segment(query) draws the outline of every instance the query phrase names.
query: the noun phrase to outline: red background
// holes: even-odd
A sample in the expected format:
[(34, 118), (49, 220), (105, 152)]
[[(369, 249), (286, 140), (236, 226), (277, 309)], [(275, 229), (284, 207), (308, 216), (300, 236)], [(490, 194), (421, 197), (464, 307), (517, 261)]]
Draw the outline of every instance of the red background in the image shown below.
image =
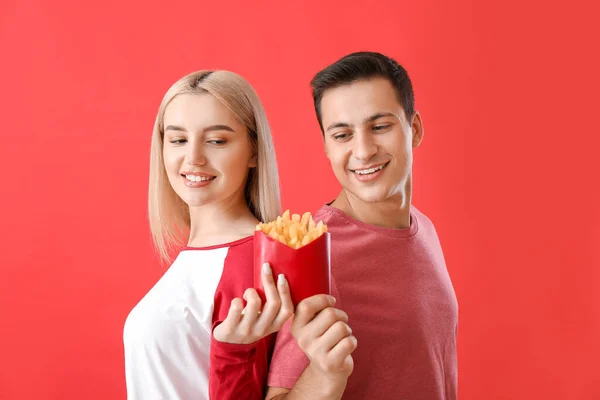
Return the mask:
[(415, 156), (415, 202), (437, 225), (460, 304), (459, 349), (460, 399), (600, 399), (599, 371), (600, 345), (600, 235), (598, 137), (598, 11), (580, 2), (473, 1), (331, 2), (226, 1), (104, 2), (101, 7), (77, 2), (3, 0), (0, 6), (0, 168), (1, 174), (0, 399), (125, 399), (122, 329), (127, 313), (163, 273), (153, 254), (146, 217), (149, 148), (152, 126), (160, 100), (170, 84), (188, 72), (206, 68), (224, 68), (240, 73), (252, 83), (264, 102), (272, 126), (280, 165), (284, 206), (296, 211), (314, 210), (339, 191), (324, 154), (308, 88), (312, 74), (347, 53), (365, 49), (385, 52), (406, 66), (416, 87), (416, 103), (424, 118), (425, 139)]

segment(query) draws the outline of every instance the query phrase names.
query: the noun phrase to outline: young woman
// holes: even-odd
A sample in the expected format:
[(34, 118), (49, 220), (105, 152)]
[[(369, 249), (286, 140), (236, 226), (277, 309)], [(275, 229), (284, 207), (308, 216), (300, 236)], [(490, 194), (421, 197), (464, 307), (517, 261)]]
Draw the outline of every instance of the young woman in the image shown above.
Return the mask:
[[(183, 77), (169, 89), (161, 103), (155, 123), (151, 148), (149, 196), (149, 219), (154, 242), (162, 259), (170, 263), (174, 249), (179, 252), (164, 275), (131, 312), (125, 324), (124, 337), (127, 392), (129, 399), (209, 399), (233, 399), (264, 398), (269, 359), (274, 345), (274, 334), (293, 313), (287, 280), (281, 275), (276, 286), (269, 265), (263, 265), (263, 277), (267, 298), (264, 308), (253, 286), (253, 235), (257, 222), (275, 219), (280, 213), (279, 181), (271, 135), (262, 105), (252, 87), (240, 76), (228, 71), (200, 71)], [(243, 350), (253, 349), (247, 368), (228, 374), (220, 369), (218, 376), (227, 376), (227, 381), (210, 379), (213, 370), (230, 367), (227, 357), (238, 349)]]

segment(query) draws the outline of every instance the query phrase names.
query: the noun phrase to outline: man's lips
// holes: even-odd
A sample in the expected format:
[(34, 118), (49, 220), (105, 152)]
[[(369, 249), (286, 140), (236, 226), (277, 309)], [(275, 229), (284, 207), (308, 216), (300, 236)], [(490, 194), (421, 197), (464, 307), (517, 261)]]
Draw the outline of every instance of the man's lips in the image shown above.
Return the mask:
[(362, 174), (368, 174), (376, 172), (386, 167), (390, 162), (390, 161), (383, 163), (373, 164), (367, 167), (365, 167), (358, 169), (350, 169), (353, 173)]

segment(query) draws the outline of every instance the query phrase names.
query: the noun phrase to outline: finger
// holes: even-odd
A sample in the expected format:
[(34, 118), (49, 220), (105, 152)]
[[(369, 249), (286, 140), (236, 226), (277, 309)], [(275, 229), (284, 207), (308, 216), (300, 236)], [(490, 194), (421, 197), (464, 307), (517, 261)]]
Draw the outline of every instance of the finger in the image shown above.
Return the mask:
[(329, 352), (341, 341), (352, 334), (352, 330), (345, 322), (341, 321), (337, 321), (328, 328), (325, 333), (315, 341), (314, 346), (317, 352), (325, 353)]
[(338, 368), (342, 368), (346, 362), (353, 362), (351, 355), (357, 346), (357, 340), (355, 336), (351, 335), (344, 338), (337, 343), (330, 351), (327, 356), (330, 363)]
[(242, 315), (242, 309), (243, 305), (242, 300), (238, 298), (234, 298), (231, 303), (226, 319), (219, 325), (223, 326), (220, 329), (226, 332), (233, 332), (236, 328), (240, 322)]
[(346, 323), (348, 322), (348, 318), (347, 314), (343, 311), (332, 307), (328, 307), (320, 312), (315, 318), (306, 325), (304, 329), (311, 330), (311, 337), (317, 338), (323, 335), (333, 326), (338, 322)]
[(278, 291), (275, 285), (271, 269), (269, 263), (264, 263), (261, 277), (264, 290), (265, 291), (266, 301), (257, 324), (257, 328), (261, 327), (265, 328), (270, 327), (273, 321), (278, 314), (281, 302), (280, 300)]
[(321, 311), (335, 304), (335, 298), (330, 296), (321, 294), (310, 297), (303, 300), (297, 305), (295, 312), (294, 321), (292, 329), (297, 330), (305, 326)]
[(289, 285), (284, 275), (280, 274), (278, 278), (278, 282), (277, 287), (281, 304), (278, 314), (273, 323), (273, 329), (276, 331), (280, 329), (282, 325), (290, 319), (293, 314), (294, 308), (291, 296)]
[(247, 303), (244, 311), (243, 316), (238, 326), (238, 330), (245, 335), (250, 333), (252, 329), (260, 311), (261, 305), (261, 300), (258, 294), (255, 289), (250, 288), (246, 290), (243, 296)]
[(315, 354), (320, 352), (321, 354), (329, 350), (336, 341), (333, 338), (333, 343), (329, 343), (330, 347), (326, 348), (319, 339), (337, 322), (345, 323), (347, 320), (347, 315), (343, 311), (330, 307), (329, 307), (322, 311), (311, 321), (303, 327), (294, 329), (294, 320), (292, 320), (292, 335), (295, 337), (300, 348), (306, 353), (308, 352), (314, 356)]

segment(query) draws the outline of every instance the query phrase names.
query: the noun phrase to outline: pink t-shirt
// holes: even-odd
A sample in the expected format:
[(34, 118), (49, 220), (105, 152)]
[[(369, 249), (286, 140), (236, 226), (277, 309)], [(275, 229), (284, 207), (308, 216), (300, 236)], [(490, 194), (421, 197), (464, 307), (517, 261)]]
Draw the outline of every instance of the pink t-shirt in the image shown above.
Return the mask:
[[(457, 365), (456, 342), (458, 318), (458, 305), (438, 238), (432, 222), (415, 208), (411, 208), (411, 227), (406, 229), (388, 229), (366, 224), (351, 218), (339, 210), (326, 205), (315, 214), (315, 220), (323, 220), (331, 234), (332, 294), (337, 299), (336, 306), (349, 314), (349, 323), (359, 344), (353, 355), (355, 368), (349, 379), (343, 399), (366, 399), (455, 400), (457, 396)], [(267, 385), (274, 387), (291, 388), (309, 362), (291, 335), (288, 324), (278, 333)]]

